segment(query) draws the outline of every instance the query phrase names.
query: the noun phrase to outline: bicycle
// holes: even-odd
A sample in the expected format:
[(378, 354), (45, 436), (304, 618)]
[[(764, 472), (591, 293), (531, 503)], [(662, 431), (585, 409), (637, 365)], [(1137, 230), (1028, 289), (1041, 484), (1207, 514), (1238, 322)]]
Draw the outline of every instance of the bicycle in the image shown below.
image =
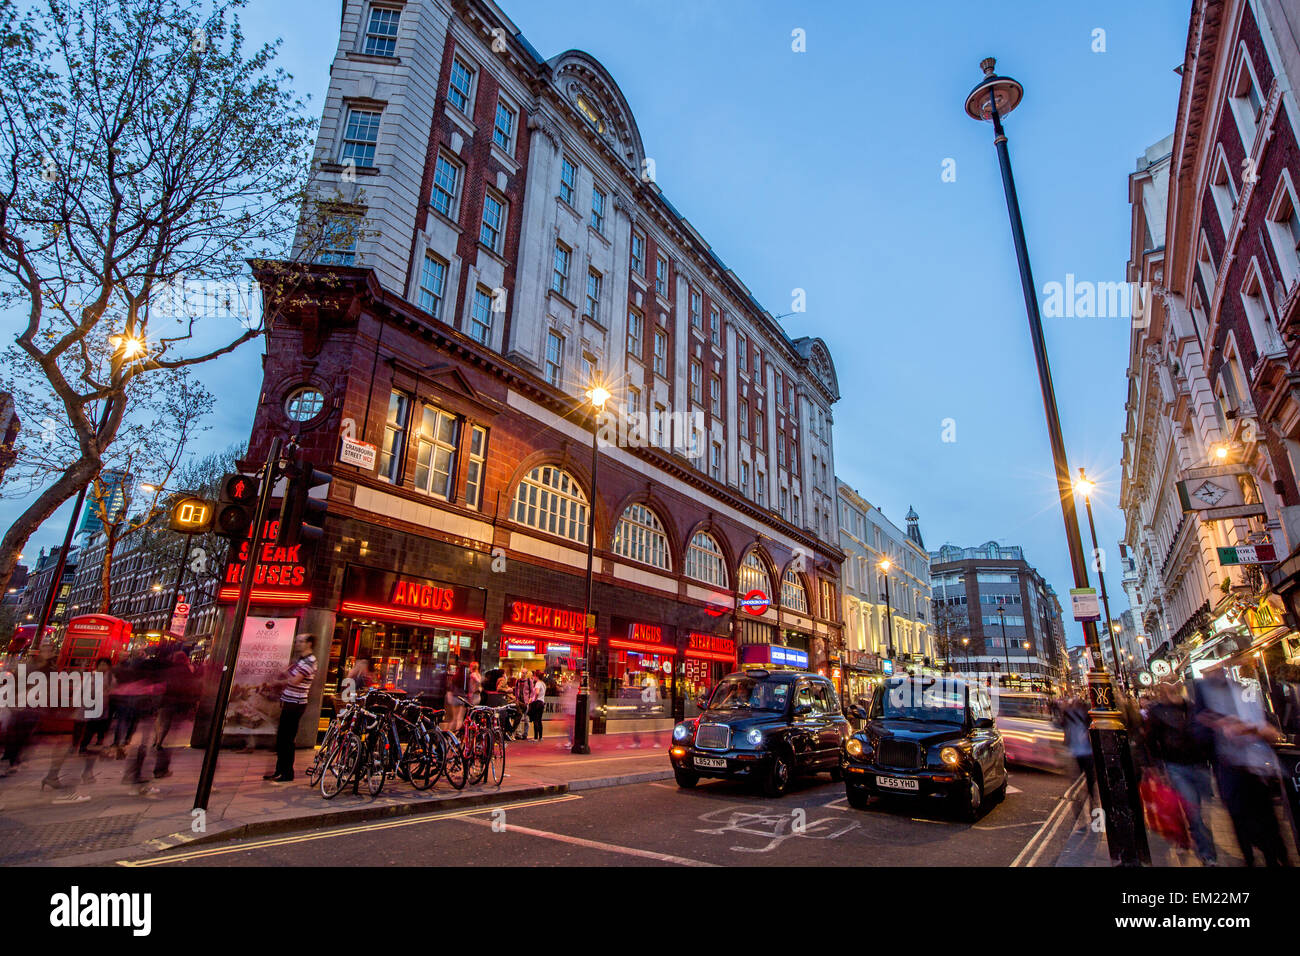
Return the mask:
[[(483, 705), (469, 706), (466, 718), (462, 749), (470, 782), (477, 783), (485, 780), (490, 772), (494, 785), (500, 786), (504, 776), (507, 737), (502, 720), (508, 712), (518, 720), (518, 704), (510, 703), (496, 707)], [(460, 698), (467, 706), (469, 701)]]

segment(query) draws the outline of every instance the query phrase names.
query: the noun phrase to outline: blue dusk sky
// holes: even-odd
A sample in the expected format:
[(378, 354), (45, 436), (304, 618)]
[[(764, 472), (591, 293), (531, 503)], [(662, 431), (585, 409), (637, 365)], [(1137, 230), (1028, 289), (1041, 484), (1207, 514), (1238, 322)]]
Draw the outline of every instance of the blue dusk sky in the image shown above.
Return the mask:
[[(1071, 3), (949, 2), (917, 4), (729, 0), (506, 0), (502, 7), (544, 58), (577, 47), (606, 65), (629, 102), (664, 193), (774, 316), (791, 311), (793, 289), (806, 290), (807, 311), (782, 320), (790, 337), (821, 336), (831, 349), (843, 396), (834, 411), (837, 473), (900, 526), (909, 505), (918, 511), (927, 546), (1017, 543), (1066, 601), (1069, 643), (1082, 643), (1082, 629), (1068, 620), (1069, 563), (1043, 411), (991, 130), (967, 118), (962, 106), (986, 55), (1026, 87), (1024, 101), (1006, 123), (1039, 298), (1048, 282), (1122, 282), (1129, 253), (1128, 178), (1140, 153), (1173, 129), (1190, 4), (1185, 0)], [(1118, 502), (1129, 322), (1113, 317), (1045, 318), (1045, 330), (1071, 468), (1084, 466), (1099, 483), (1094, 503), (1115, 615), (1124, 608), (1116, 543), (1124, 530)], [(282, 62), (318, 111), (337, 43), (338, 3), (319, 0), (253, 0), (243, 18), (250, 40), (282, 39)], [(256, 397), (251, 390), (225, 390), (204, 445), (214, 449), (247, 439)], [(210, 384), (261, 380), (255, 343), (203, 373)], [(62, 540), (67, 506), (28, 544), (27, 557)], [(806, 52), (792, 51), (794, 30), (803, 30)], [(957, 440), (943, 441), (948, 418)]]

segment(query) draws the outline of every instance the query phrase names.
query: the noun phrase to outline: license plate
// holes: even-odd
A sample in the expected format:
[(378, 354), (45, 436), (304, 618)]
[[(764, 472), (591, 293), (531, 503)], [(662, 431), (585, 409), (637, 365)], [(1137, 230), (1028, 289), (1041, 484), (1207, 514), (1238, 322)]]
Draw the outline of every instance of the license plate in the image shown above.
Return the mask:
[(905, 791), (919, 791), (919, 780), (908, 778), (898, 778), (881, 776), (877, 776), (876, 782), (879, 787), (886, 789), (891, 789)]
[(724, 758), (694, 756), (693, 761), (695, 766), (704, 768), (721, 769), (726, 769), (727, 763)]

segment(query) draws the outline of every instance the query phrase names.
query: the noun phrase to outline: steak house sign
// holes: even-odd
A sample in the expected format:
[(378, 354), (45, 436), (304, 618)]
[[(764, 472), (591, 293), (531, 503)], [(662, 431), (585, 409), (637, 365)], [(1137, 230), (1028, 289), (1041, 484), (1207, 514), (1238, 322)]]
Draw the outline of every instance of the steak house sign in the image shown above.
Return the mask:
[[(258, 538), (256, 563), (253, 573), (252, 603), (293, 604), (307, 604), (311, 595), (301, 544), (290, 547), (280, 547), (275, 544), (279, 526), (278, 518), (264, 521)], [(240, 545), (237, 556), (227, 562), (218, 599), (225, 602), (236, 601), (252, 542), (246, 538)]]

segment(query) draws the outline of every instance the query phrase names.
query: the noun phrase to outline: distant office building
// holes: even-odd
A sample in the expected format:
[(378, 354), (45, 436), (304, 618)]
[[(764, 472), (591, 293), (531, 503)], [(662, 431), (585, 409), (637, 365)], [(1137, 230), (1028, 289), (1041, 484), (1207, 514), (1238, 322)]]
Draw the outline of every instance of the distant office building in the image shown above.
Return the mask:
[(1063, 638), (1060, 603), (1051, 587), (1026, 560), (1020, 546), (1001, 546), (994, 540), (977, 547), (963, 548), (948, 544), (930, 554), (931, 593), (935, 611), (935, 634), (938, 653), (950, 661), (954, 669), (998, 681), (1002, 686), (1020, 689), (1044, 688), (1058, 681), (1062, 664), (1059, 648)]

